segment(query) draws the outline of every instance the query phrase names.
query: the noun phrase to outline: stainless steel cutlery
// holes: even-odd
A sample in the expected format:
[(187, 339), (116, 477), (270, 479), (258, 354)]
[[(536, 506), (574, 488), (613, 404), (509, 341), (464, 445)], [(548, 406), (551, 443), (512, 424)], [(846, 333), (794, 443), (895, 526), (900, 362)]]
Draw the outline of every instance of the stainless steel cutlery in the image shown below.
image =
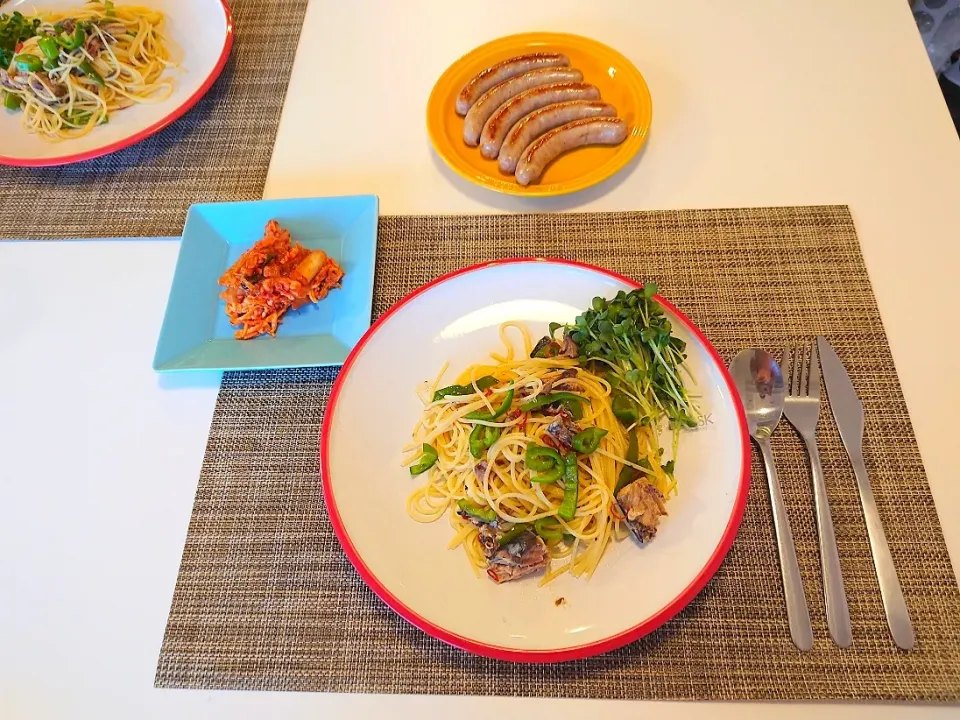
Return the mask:
[(825, 337), (818, 336), (817, 343), (831, 409), (837, 424), (842, 441), (849, 457), (855, 473), (888, 626), (897, 645), (904, 649), (911, 649), (914, 644), (914, 633), (908, 611), (878, 511), (875, 503), (862, 452), (864, 424), (863, 406), (841, 361)]
[(729, 368), (744, 406), (749, 432), (761, 451), (767, 475), (789, 624), (792, 639), (798, 648), (805, 651), (812, 648), (813, 638), (808, 607), (804, 591), (788, 514), (784, 503), (770, 443), (770, 438), (780, 421), (783, 409), (785, 392), (783, 379), (778, 365), (771, 355), (762, 349), (752, 348), (743, 351), (735, 357)]
[(829, 631), (838, 646), (847, 648), (852, 642), (851, 624), (830, 508), (816, 438), (816, 432), (820, 411), (820, 368), (817, 345), (813, 344), (811, 348), (785, 348), (782, 357), (782, 367), (787, 392), (784, 403), (784, 415), (801, 436), (808, 451), (813, 481), (814, 503), (820, 550), (826, 614)]
[(823, 579), (827, 625), (837, 646), (848, 647), (852, 642), (852, 629), (832, 519), (816, 437), (821, 405), (820, 394), (822, 377), (841, 439), (849, 457), (855, 474), (888, 625), (895, 642), (900, 648), (911, 649), (914, 644), (914, 634), (908, 611), (873, 495), (862, 452), (864, 424), (863, 406), (841, 361), (825, 337), (819, 336), (811, 347), (788, 347), (783, 352), (782, 369), (766, 351), (754, 348), (742, 351), (731, 363), (730, 370), (744, 406), (750, 434), (760, 449), (767, 473), (790, 631), (795, 644), (802, 650), (809, 650), (814, 644), (809, 615), (789, 520), (778, 480), (770, 443), (770, 439), (783, 414), (804, 441), (809, 455)]

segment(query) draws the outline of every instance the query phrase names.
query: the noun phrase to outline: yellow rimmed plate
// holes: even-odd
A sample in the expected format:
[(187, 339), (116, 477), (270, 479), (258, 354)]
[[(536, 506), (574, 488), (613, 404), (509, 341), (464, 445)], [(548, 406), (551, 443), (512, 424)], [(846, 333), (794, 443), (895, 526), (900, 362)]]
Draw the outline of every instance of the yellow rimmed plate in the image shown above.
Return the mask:
[[(427, 104), (427, 128), (432, 145), (441, 158), (457, 173), (468, 180), (489, 189), (509, 194), (534, 197), (556, 196), (581, 190), (607, 179), (622, 169), (639, 151), (648, 137), (652, 118), (652, 102), (645, 80), (635, 66), (621, 54), (608, 46), (585, 37), (565, 33), (533, 32), (503, 37), (480, 46), (458, 60), (445, 71), (434, 87)], [(603, 100), (615, 105), (618, 115), (630, 125), (630, 133), (623, 143), (615, 147), (596, 146), (577, 149), (560, 157), (546, 169), (539, 183), (525, 187), (518, 184), (513, 176), (500, 172), (497, 160), (484, 160), (478, 149), (467, 146), (462, 139), (463, 119), (455, 113), (455, 101), (464, 84), (483, 69), (508, 58), (528, 53), (547, 51), (564, 52), (570, 59), (571, 65), (584, 73), (584, 81), (598, 87)]]

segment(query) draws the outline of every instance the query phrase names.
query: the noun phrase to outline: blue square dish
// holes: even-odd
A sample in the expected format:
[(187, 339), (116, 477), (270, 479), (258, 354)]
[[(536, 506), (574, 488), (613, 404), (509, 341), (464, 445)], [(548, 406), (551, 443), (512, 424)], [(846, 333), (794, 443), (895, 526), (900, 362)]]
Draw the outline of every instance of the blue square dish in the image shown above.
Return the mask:
[[(152, 367), (159, 372), (194, 370), (231, 370), (340, 365), (370, 325), (377, 237), (378, 203), (376, 196), (354, 196), (350, 197), (277, 200), (193, 205), (188, 212), (171, 289)], [(263, 236), (265, 225), (272, 219), (291, 232), (292, 238), (310, 249), (322, 249), (344, 269), (342, 288), (331, 291), (323, 301), (284, 314), (275, 338), (268, 335), (242, 341), (234, 339), (235, 328), (227, 318), (218, 279), (237, 258)]]

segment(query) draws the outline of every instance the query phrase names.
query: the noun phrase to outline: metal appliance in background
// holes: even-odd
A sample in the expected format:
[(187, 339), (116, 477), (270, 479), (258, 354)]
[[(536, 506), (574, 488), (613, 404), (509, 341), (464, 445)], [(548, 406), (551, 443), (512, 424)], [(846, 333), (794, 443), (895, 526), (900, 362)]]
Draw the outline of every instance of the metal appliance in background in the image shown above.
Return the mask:
[(960, 46), (960, 0), (912, 0), (911, 4), (915, 19), (934, 68), (937, 73), (942, 73), (956, 84), (960, 84), (960, 61), (957, 56)]

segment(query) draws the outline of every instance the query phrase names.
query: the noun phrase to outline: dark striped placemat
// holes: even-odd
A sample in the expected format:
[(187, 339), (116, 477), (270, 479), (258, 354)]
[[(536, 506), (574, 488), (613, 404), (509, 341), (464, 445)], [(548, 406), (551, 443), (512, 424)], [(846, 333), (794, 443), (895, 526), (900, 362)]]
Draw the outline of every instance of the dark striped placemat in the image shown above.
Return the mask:
[(188, 206), (192, 203), (257, 199), (261, 197), (303, 19), (308, 0), (229, 0), (234, 14), (236, 36), (231, 58), (216, 83), (194, 108), (161, 132), (123, 151), (70, 166), (35, 169), (0, 167), (0, 239), (26, 239), (157, 236), (180, 236)]
[(597, 264), (641, 280), (653, 280), (711, 338), (727, 361), (741, 348), (754, 345), (775, 349), (827, 334), (846, 364), (866, 408), (866, 461), (917, 634), (916, 649), (907, 653), (896, 649), (887, 631), (855, 482), (828, 408), (821, 413), (820, 445), (853, 623), (854, 645), (841, 651), (829, 639), (823, 609), (811, 485), (806, 457), (798, 438), (785, 424), (777, 434), (774, 450), (795, 535), (816, 638), (813, 652), (797, 652), (788, 630), (765, 478), (755, 455), (748, 507), (734, 546), (714, 579), (684, 611), (649, 637), (607, 655), (561, 665), (529, 666), (478, 658), (441, 644), (399, 619), (366, 588), (341, 551), (326, 514), (319, 479), (318, 434), (335, 370), (314, 369), (226, 375), (218, 400), (156, 677), (159, 687), (677, 699), (869, 699), (931, 701), (960, 701), (960, 597), (851, 218), (846, 207), (591, 214), (381, 218), (374, 312), (378, 315), (408, 292), (447, 271), (492, 258), (533, 255), (562, 257)]

